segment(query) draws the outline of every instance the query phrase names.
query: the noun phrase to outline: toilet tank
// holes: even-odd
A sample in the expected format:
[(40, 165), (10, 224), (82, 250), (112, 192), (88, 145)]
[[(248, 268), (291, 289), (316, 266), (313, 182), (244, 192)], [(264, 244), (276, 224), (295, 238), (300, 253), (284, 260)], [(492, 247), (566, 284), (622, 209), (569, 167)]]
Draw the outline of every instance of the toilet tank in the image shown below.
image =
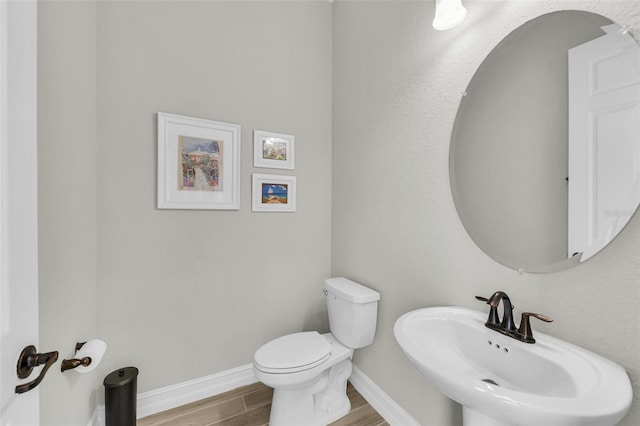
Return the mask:
[(329, 279), (325, 280), (324, 293), (326, 298), (330, 328), (332, 334), (341, 343), (350, 348), (355, 349), (370, 345), (373, 341), (375, 333), (377, 318), (377, 307), (380, 297), (379, 293), (362, 285), (343, 277)]

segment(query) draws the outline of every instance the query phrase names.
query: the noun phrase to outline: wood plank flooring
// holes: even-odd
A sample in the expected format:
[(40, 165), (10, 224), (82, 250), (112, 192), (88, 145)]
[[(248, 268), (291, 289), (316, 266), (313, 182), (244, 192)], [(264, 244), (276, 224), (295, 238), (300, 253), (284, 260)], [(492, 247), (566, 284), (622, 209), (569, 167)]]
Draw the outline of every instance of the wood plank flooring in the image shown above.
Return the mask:
[[(137, 421), (137, 426), (166, 426), (170, 425), (183, 426), (258, 426), (268, 425), (273, 390), (261, 383), (256, 383), (205, 399), (143, 418)], [(348, 415), (331, 424), (333, 426), (389, 426), (387, 422), (383, 419), (353, 387), (349, 382), (347, 388), (347, 394), (351, 402), (351, 410)]]

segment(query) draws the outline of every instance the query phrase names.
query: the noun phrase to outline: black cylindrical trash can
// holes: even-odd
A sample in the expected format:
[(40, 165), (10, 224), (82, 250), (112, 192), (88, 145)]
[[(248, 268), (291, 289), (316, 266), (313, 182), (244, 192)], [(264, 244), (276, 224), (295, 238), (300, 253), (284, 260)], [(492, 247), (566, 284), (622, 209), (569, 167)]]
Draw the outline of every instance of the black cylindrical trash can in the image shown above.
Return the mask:
[(107, 375), (104, 380), (105, 392), (105, 416), (106, 426), (136, 426), (136, 420), (137, 377), (138, 373), (138, 369), (134, 367), (126, 367), (114, 371)]

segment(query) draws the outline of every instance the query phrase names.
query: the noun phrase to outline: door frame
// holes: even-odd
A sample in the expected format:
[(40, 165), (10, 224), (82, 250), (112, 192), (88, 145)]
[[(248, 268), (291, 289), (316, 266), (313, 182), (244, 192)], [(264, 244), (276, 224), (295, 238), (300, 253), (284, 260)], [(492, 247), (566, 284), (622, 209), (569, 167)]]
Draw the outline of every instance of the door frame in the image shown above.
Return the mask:
[[(20, 395), (15, 395), (15, 387), (20, 381), (16, 374), (16, 362), (22, 348), (28, 345), (38, 345), (38, 249), (37, 174), (37, 2), (32, 0), (22, 1), (0, 0), (0, 241), (0, 424), (39, 424), (39, 388)], [(39, 372), (35, 371), (26, 381), (32, 380)]]

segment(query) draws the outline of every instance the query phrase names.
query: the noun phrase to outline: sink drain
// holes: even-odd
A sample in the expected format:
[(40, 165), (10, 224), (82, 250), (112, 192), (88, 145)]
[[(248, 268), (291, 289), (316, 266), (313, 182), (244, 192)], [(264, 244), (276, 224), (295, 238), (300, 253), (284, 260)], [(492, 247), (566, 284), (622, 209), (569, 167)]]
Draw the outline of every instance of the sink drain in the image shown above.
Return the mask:
[(494, 381), (490, 379), (482, 379), (482, 381), (488, 383), (492, 384), (496, 386), (499, 386), (499, 384)]

